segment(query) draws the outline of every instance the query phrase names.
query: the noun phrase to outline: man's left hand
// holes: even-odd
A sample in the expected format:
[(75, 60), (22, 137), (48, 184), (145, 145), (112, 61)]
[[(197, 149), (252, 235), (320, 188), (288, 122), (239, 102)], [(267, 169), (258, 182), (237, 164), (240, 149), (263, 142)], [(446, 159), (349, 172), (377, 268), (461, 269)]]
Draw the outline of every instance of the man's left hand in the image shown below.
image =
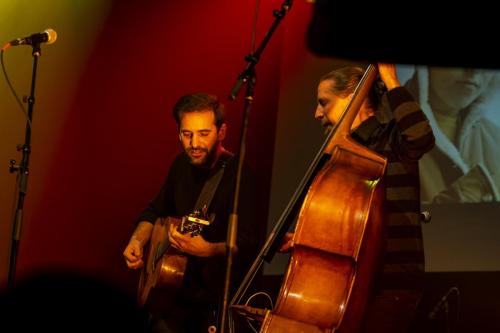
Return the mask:
[(190, 233), (184, 234), (180, 233), (177, 229), (178, 228), (171, 223), (169, 231), (169, 240), (172, 246), (177, 249), (188, 254), (200, 257), (208, 257), (213, 256), (213, 248), (212, 243), (206, 241), (202, 236), (198, 235), (193, 237)]

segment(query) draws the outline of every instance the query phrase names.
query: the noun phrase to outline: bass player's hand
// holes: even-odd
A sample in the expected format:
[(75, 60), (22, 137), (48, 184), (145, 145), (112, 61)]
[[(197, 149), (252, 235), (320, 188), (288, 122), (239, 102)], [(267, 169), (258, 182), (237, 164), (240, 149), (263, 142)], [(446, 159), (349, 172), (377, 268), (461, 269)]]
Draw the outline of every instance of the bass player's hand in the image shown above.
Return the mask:
[(287, 232), (283, 238), (281, 245), (278, 251), (282, 253), (285, 253), (290, 252), (293, 247), (293, 239), (294, 233), (290, 232)]

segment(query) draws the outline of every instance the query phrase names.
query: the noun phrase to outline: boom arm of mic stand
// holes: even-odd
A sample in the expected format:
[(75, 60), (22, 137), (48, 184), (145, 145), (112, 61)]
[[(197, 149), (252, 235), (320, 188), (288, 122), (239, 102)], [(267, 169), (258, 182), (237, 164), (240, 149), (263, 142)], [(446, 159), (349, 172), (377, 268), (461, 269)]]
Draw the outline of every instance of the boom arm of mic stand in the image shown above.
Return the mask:
[(272, 13), (275, 17), (275, 20), (266, 34), (264, 38), (259, 46), (255, 52), (246, 56), (245, 59), (248, 63), (248, 64), (244, 71), (239, 75), (235, 84), (231, 90), (229, 97), (230, 100), (235, 100), (243, 84), (246, 83), (251, 74), (254, 73), (255, 67), (259, 60), (262, 53), (279, 24), (284, 17), (287, 12), (291, 9), (292, 5), (292, 0), (285, 0), (281, 6), (281, 10), (276, 10)]

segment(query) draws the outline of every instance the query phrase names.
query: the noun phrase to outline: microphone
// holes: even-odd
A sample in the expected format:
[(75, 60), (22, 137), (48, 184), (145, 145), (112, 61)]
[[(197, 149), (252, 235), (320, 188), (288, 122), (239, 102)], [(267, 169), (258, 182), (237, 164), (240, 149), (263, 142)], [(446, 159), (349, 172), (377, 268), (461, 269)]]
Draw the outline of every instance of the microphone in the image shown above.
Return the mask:
[(457, 295), (459, 295), (459, 291), (457, 287), (451, 287), (447, 292), (439, 301), (428, 315), (428, 319), (433, 320), (434, 320), (437, 314), (443, 306), (446, 302), (447, 303), (449, 295), (452, 293), (450, 292), (456, 291)]
[(16, 39), (9, 42), (3, 46), (1, 50), (3, 51), (13, 46), (24, 45), (33, 45), (43, 43), (51, 44), (55, 42), (57, 38), (57, 34), (55, 30), (49, 28), (44, 31), (40, 33), (36, 33), (26, 37)]
[(421, 222), (426, 223), (430, 223), (431, 219), (431, 213), (428, 211), (422, 211), (420, 214), (420, 218)]

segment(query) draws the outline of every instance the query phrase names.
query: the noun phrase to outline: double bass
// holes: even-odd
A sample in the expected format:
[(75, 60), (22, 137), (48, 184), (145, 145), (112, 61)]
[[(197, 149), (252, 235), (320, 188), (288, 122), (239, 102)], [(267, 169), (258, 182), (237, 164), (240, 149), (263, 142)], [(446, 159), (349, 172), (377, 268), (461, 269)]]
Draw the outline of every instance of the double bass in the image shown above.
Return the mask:
[(356, 89), (350, 102), (336, 126), (332, 131), (325, 146), (324, 153), (331, 156), (317, 172), (311, 182), (300, 209), (293, 238), (293, 246), (290, 260), (278, 296), (274, 309), (265, 312), (260, 332), (316, 332), (331, 333), (346, 332), (350, 333), (358, 331), (362, 323), (382, 247), (382, 232), (384, 191), (382, 180), (387, 163), (386, 158), (355, 142), (350, 135), (352, 125), (360, 108), (377, 77), (377, 69), (371, 64), (367, 69)]

